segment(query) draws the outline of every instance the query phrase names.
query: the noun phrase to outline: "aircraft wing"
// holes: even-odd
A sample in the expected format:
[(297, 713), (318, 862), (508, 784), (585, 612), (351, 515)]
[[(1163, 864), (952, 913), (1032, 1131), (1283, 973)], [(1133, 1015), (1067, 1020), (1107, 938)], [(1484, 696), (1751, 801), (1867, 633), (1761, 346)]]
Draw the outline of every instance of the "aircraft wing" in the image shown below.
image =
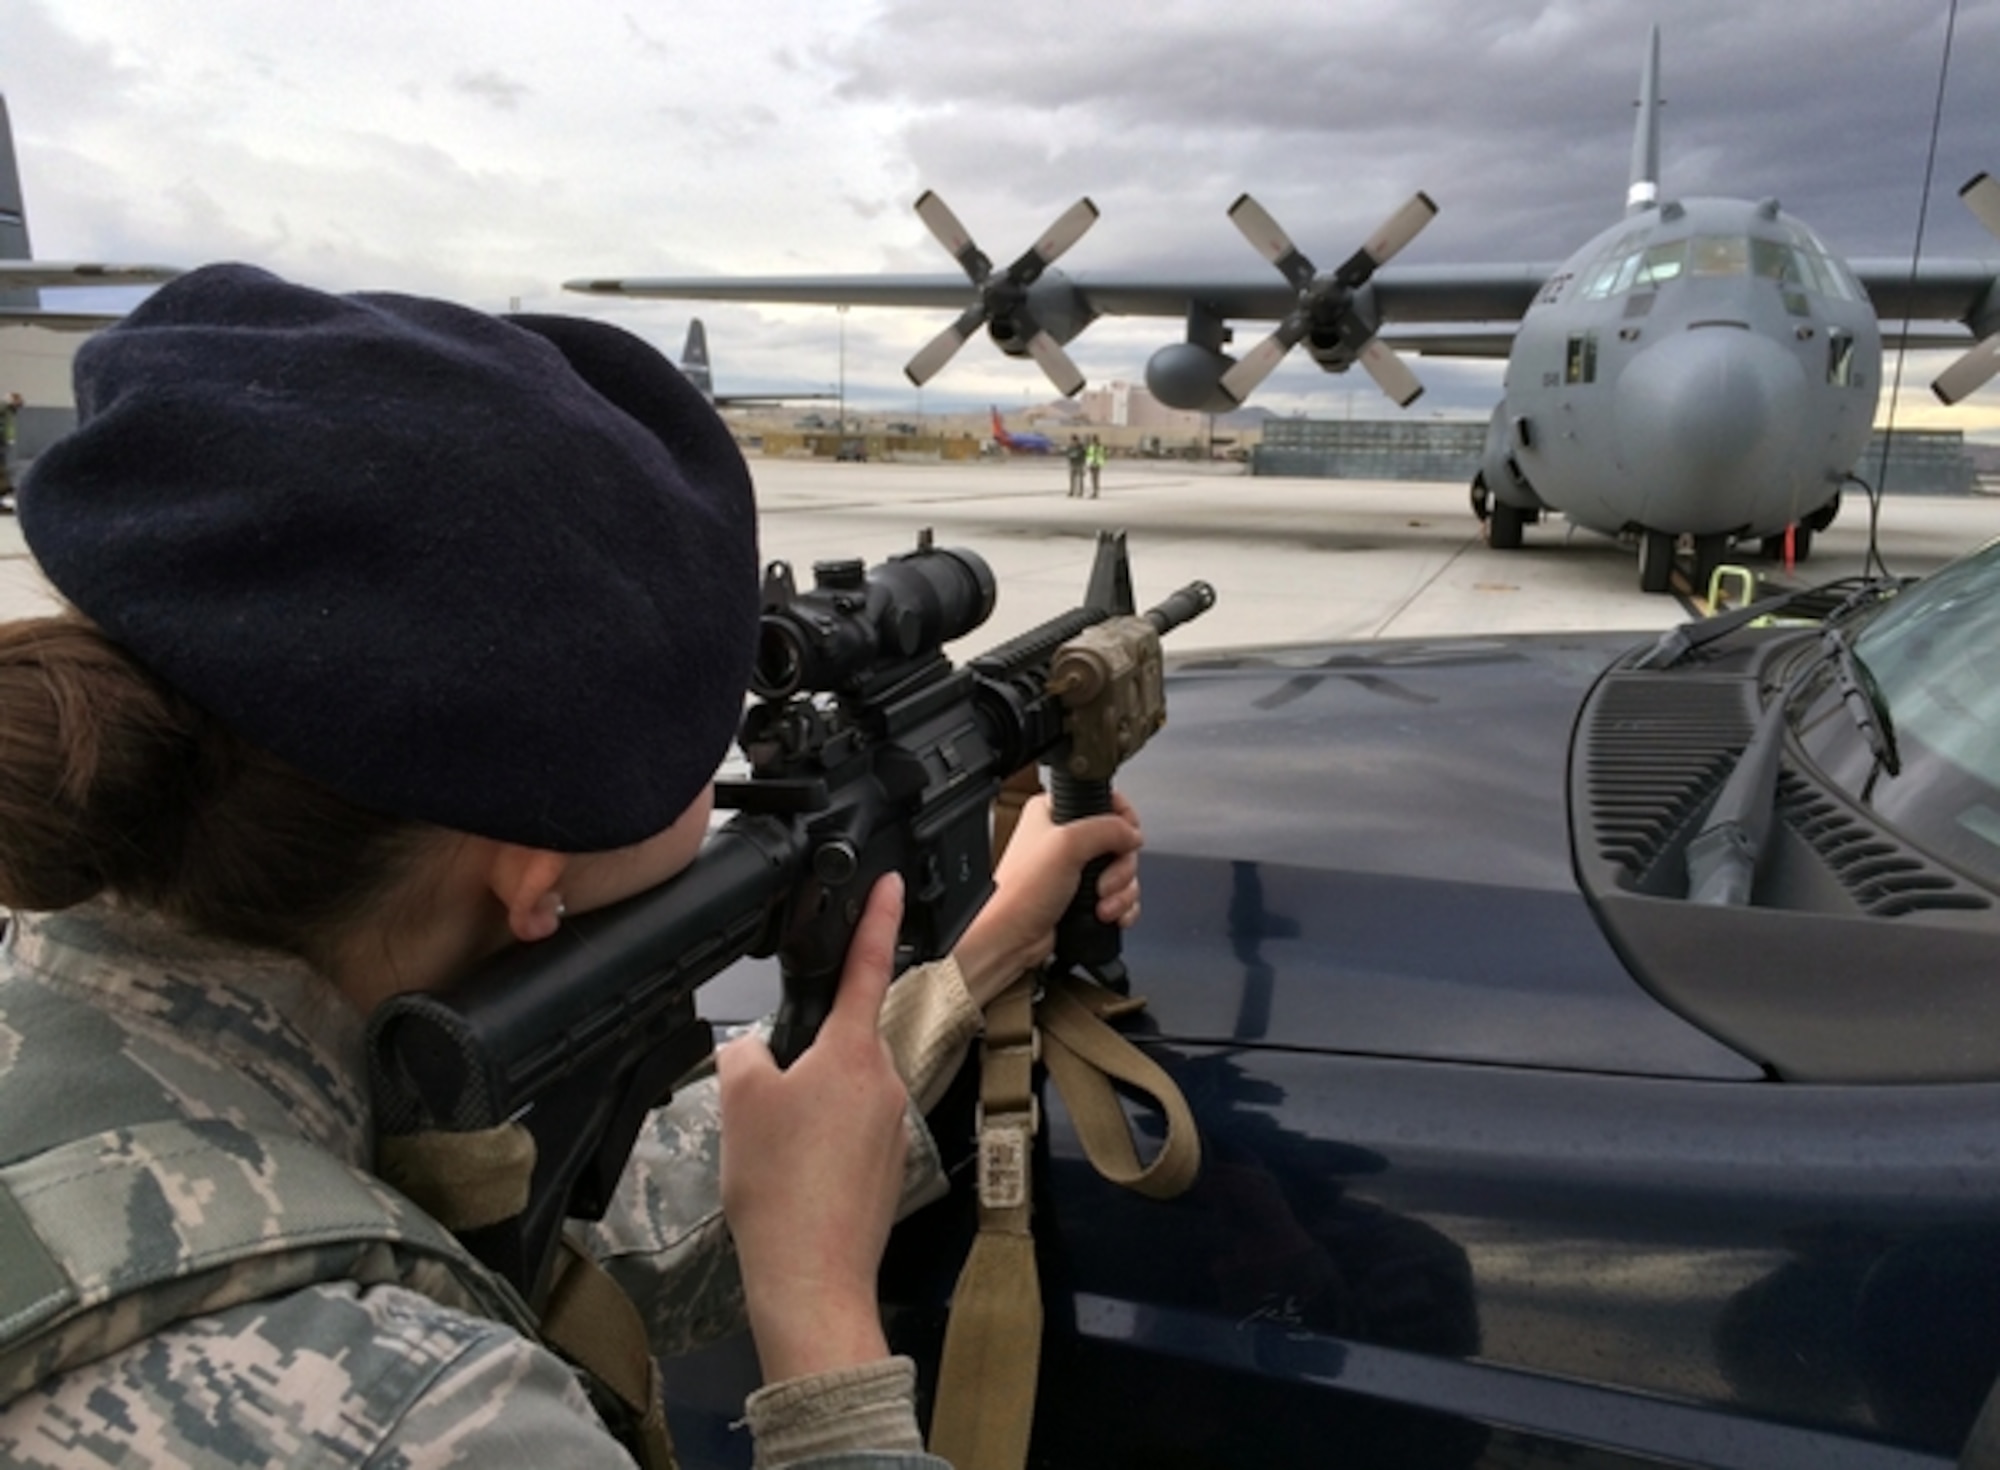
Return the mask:
[(1390, 347), (1422, 356), (1503, 360), (1509, 356), (1516, 333), (1514, 322), (1498, 322), (1455, 324), (1441, 323), (1415, 323), (1405, 326), (1387, 325), (1377, 336)]
[(788, 304), (866, 305), (953, 308), (964, 307), (970, 288), (964, 276), (930, 275), (716, 277), (624, 277), (575, 279), (564, 283), (564, 289), (590, 294), (647, 298), (737, 301)]
[(714, 394), (711, 401), (716, 408), (737, 407), (777, 407), (796, 402), (817, 401), (835, 401), (839, 395), (832, 392), (801, 392), (795, 393), (774, 392), (774, 393)]
[[(885, 275), (727, 277), (598, 277), (566, 281), (565, 289), (591, 294), (668, 299), (724, 300), (767, 303), (963, 309), (975, 292), (962, 275)], [(1084, 320), (1099, 316), (1182, 316), (1195, 306), (1223, 319), (1280, 320), (1297, 302), (1297, 291), (1274, 273), (1228, 277), (1125, 277), (1049, 271), (1030, 294), (1072, 293)], [(1416, 266), (1383, 269), (1369, 286), (1384, 322), (1477, 322), (1518, 319), (1555, 267), (1514, 264), (1464, 267)]]
[[(1939, 259), (1921, 262), (1913, 271), (1909, 261), (1856, 259), (1848, 262), (1870, 298), (1881, 320), (1884, 344), (1913, 348), (1969, 346), (1974, 333), (1969, 324), (1956, 331), (1937, 327), (1944, 322), (1964, 324), (1990, 317), (2000, 305), (2000, 259)], [(1922, 327), (1903, 327), (1904, 322), (1929, 324)]]
[(28, 326), (57, 332), (95, 332), (122, 320), (123, 312), (80, 312), (0, 305), (0, 327)]
[(142, 286), (162, 283), (180, 274), (176, 268), (154, 265), (112, 265), (95, 263), (9, 259), (0, 261), (0, 289), (68, 287)]

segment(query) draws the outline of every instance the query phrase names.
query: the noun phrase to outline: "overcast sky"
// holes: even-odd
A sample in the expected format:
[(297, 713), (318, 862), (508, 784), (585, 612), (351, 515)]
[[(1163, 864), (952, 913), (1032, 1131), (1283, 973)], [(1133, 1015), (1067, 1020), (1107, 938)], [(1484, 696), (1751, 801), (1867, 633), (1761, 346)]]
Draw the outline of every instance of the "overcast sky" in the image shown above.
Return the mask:
[[(561, 292), (562, 280), (587, 275), (953, 270), (909, 208), (923, 188), (938, 190), (992, 257), (1010, 259), (1081, 194), (1104, 216), (1063, 262), (1078, 271), (1267, 271), (1223, 215), (1237, 193), (1252, 191), (1322, 266), (1333, 266), (1417, 187), (1442, 207), (1404, 262), (1556, 261), (1619, 215), (1628, 174), (1632, 113), (1647, 26), (1663, 24), (1663, 192), (1773, 196), (1849, 256), (1908, 256), (1922, 223), (1925, 255), (2000, 256), (1955, 196), (1965, 179), (2000, 162), (2000, 0), (1959, 0), (1929, 201), (1923, 194), (1951, 3), (1935, 0), (1251, 0), (1017, 1), (1006, 9), (921, 0), (566, 1), (340, 0), (0, 0), (8, 98), (37, 255), (179, 264), (242, 258), (325, 288), (414, 290), (492, 309), (564, 310), (612, 318), (676, 353), (690, 313), (708, 321), (719, 388), (830, 388), (843, 369), (850, 400), (885, 408), (1018, 407), (1052, 396), (1035, 367), (972, 342), (920, 398), (901, 364), (945, 323), (940, 313), (834, 310), (599, 300)], [(1280, 411), (1394, 413), (1360, 373), (1329, 379), (1297, 354), (1254, 400)], [(1099, 322), (1070, 351), (1092, 381), (1136, 380), (1175, 322)], [(1482, 412), (1498, 396), (1498, 367), (1421, 361), (1424, 412)], [(1935, 359), (1911, 361), (1899, 422), (2000, 426), (2000, 388), (1948, 420), (1930, 410)]]

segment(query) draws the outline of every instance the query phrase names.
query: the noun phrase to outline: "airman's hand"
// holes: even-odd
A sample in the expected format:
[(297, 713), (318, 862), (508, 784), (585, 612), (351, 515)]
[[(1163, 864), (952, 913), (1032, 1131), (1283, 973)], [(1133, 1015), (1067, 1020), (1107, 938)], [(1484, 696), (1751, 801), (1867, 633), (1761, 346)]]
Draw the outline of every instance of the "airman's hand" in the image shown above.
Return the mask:
[(1136, 811), (1122, 795), (1113, 794), (1113, 812), (1060, 825), (1053, 821), (1046, 796), (1037, 795), (1023, 806), (1013, 834), (995, 872), (996, 890), (953, 951), (973, 1000), (983, 1007), (1020, 973), (1045, 961), (1053, 951), (1055, 927), (1071, 901), (1086, 863), (1103, 856), (1113, 858), (1099, 878), (1096, 913), (1100, 920), (1128, 928), (1139, 916), (1138, 856), (1143, 840)]
[(722, 1118), (721, 1199), (741, 1263), (749, 1318), (767, 1383), (887, 1357), (876, 1294), (877, 1271), (898, 1202), (906, 1148), (904, 1087), (877, 1030), (903, 907), (902, 879), (892, 874), (875, 884), (852, 942), (835, 1002), (811, 1047), (782, 1072), (761, 1037), (742, 1037), (717, 1051)]

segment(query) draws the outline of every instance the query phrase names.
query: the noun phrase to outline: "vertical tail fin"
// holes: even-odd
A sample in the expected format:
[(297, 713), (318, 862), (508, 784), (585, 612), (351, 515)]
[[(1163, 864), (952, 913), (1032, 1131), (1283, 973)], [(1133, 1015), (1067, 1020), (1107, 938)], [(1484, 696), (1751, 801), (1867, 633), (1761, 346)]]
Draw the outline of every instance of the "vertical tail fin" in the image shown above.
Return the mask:
[(1627, 215), (1657, 207), (1659, 170), (1658, 115), (1659, 106), (1660, 31), (1657, 23), (1651, 27), (1646, 58), (1643, 66), (1631, 162), (1631, 174), (1626, 203)]
[(683, 374), (709, 401), (714, 402), (714, 393), (704, 323), (698, 318), (691, 318), (680, 364)]
[[(27, 261), (31, 256), (24, 201), (17, 166), (11, 124), (4, 98), (0, 96), (0, 259)], [(39, 292), (34, 287), (0, 290), (0, 307), (36, 309), (40, 304)]]

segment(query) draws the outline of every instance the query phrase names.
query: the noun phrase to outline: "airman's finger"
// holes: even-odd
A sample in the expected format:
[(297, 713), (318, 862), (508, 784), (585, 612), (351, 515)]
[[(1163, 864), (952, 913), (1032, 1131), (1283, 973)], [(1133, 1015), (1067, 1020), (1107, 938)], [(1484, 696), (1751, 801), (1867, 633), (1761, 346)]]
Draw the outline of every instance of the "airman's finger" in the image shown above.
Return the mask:
[(869, 1035), (875, 1034), (881, 1006), (890, 981), (904, 904), (904, 885), (900, 874), (890, 873), (878, 880), (870, 892), (847, 953), (839, 989), (826, 1024), (865, 1028)]

